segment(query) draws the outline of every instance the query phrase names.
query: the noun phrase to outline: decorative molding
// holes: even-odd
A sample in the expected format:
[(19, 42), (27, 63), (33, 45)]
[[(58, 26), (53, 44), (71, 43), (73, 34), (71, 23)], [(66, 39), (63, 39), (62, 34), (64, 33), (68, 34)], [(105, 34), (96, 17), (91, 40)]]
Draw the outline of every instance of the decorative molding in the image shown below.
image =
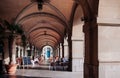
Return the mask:
[(84, 57), (82, 58), (78, 58), (74, 57), (71, 59), (83, 59), (84, 62)]
[(120, 63), (120, 61), (99, 61), (99, 63)]
[(120, 27), (120, 24), (110, 23), (98, 23), (98, 26), (105, 26), (116, 27)]
[(44, 12), (34, 12), (36, 13), (29, 14), (20, 19), (19, 20), (17, 23), (17, 24), (21, 24), (27, 20), (31, 18), (40, 17), (47, 17), (55, 19), (56, 21), (64, 26), (69, 29), (69, 27), (66, 23), (66, 22), (62, 20), (62, 19), (57, 16), (50, 13)]
[(37, 30), (47, 29), (52, 31), (56, 33), (61, 37), (64, 37), (63, 34), (62, 34), (54, 28), (48, 27), (40, 27), (36, 28), (27, 32), (26, 31), (27, 35), (28, 35)]
[(82, 39), (78, 39), (80, 40), (76, 39), (71, 40), (74, 41), (85, 41)]
[[(52, 27), (49, 27), (43, 26), (45, 27), (41, 26), (37, 27), (39, 26), (36, 26), (42, 22), (37, 23), (34, 25), (32, 25), (32, 29), (31, 27), (28, 31), (26, 31), (27, 36), (28, 35), (32, 32), (39, 29), (44, 29), (44, 28), (52, 30), (57, 33), (62, 37), (64, 37), (64, 33), (62, 32), (58, 29), (54, 27), (53, 29), (52, 26), (55, 26), (53, 24), (47, 22), (46, 20), (46, 23), (50, 24), (48, 25)], [(63, 26), (63, 25), (62, 24), (62, 26)]]
[[(32, 38), (31, 42), (34, 42), (35, 39), (39, 37), (44, 36), (44, 34), (37, 34), (39, 35), (32, 36)], [(57, 37), (54, 36), (50, 34), (46, 34), (46, 36), (49, 36), (53, 38), (59, 43), (60, 42)]]

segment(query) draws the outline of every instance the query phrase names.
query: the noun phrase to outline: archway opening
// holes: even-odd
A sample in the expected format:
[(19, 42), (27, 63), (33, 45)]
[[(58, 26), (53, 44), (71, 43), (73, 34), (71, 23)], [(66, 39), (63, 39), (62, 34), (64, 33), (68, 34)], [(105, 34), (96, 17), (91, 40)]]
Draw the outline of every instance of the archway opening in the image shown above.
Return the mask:
[(51, 46), (47, 45), (48, 46), (44, 46), (42, 49), (42, 54), (40, 55), (43, 55), (46, 62), (47, 61), (52, 57), (53, 57), (53, 48)]

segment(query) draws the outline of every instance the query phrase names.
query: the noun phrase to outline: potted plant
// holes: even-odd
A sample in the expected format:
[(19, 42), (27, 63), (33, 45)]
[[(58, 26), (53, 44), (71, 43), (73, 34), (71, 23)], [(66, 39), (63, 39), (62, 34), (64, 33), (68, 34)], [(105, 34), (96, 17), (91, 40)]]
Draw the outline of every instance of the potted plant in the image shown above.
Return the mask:
[[(6, 27), (5, 27), (5, 32), (7, 29), (10, 32), (6, 34), (8, 35), (8, 48), (9, 48), (9, 64), (5, 65), (6, 68), (6, 70), (8, 74), (14, 74), (16, 72), (17, 64), (15, 62), (14, 63), (12, 58), (13, 49), (15, 47), (15, 38), (17, 35), (20, 35), (25, 37), (23, 34), (23, 30), (19, 27), (19, 25), (11, 24), (8, 21), (4, 20), (4, 23)], [(6, 32), (5, 33), (6, 33)]]

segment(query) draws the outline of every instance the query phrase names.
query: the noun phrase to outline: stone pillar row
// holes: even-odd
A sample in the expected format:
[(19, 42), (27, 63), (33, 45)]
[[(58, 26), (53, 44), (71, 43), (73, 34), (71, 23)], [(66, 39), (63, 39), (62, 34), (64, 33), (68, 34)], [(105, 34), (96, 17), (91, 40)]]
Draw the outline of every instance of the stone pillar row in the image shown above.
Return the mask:
[(83, 30), (85, 34), (85, 52), (84, 67), (84, 78), (98, 78), (98, 65), (99, 67), (98, 58), (98, 26), (96, 22), (96, 18), (92, 18), (92, 19), (86, 22), (86, 20), (84, 26), (83, 25)]

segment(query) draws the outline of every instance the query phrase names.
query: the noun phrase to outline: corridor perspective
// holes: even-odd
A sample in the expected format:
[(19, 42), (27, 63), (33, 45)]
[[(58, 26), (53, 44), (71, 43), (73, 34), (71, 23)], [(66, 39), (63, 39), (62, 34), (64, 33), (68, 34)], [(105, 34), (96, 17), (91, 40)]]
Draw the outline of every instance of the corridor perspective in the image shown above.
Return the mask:
[(119, 36), (120, 30), (120, 0), (2, 0), (0, 3), (0, 78), (120, 78), (120, 34)]

